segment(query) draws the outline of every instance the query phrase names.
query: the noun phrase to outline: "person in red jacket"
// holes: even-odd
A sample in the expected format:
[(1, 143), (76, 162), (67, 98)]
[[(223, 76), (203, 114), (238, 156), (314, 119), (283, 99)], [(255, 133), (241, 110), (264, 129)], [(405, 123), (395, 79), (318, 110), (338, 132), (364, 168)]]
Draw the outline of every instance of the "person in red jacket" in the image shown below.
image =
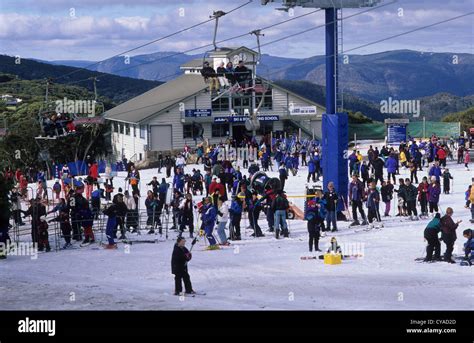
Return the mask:
[(446, 167), (446, 163), (447, 153), (444, 147), (442, 145), (437, 151), (437, 156), (440, 166), (442, 166)]
[(15, 179), (18, 184), (21, 180), (21, 176), (22, 178), (23, 174), (20, 169), (21, 168), (17, 168), (17, 169), (15, 173)]
[(88, 178), (87, 176), (86, 199), (90, 199), (92, 192), (93, 186), (94, 184), (98, 185), (98, 178), (99, 176), (97, 163), (89, 163), (88, 165), (89, 169)]

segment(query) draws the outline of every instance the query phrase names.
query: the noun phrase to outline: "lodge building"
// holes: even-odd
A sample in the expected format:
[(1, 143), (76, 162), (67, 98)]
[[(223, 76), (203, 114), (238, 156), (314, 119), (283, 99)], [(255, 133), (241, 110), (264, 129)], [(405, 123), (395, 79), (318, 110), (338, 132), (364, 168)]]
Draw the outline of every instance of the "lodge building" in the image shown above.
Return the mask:
[[(121, 104), (106, 112), (104, 118), (111, 122), (112, 131), (111, 136), (113, 152), (116, 158), (124, 157), (137, 161), (149, 160), (155, 158), (157, 153), (180, 149), (186, 144), (193, 146), (201, 140), (197, 136), (207, 138), (212, 145), (224, 141), (230, 136), (239, 141), (246, 135), (251, 135), (245, 126), (252, 109), (256, 109), (258, 104), (257, 117), (261, 126), (256, 132), (257, 137), (271, 132), (275, 136), (299, 132), (303, 135), (321, 137), (321, 119), (324, 107), (258, 76), (256, 72), (258, 53), (245, 47), (239, 48), (219, 48), (204, 58), (193, 60), (181, 66), (182, 75)], [(242, 60), (252, 74), (254, 88), (250, 91), (237, 93), (223, 91), (218, 95), (208, 91), (209, 86), (200, 73), (205, 59), (215, 71), (220, 63), (232, 61), (235, 65)]]

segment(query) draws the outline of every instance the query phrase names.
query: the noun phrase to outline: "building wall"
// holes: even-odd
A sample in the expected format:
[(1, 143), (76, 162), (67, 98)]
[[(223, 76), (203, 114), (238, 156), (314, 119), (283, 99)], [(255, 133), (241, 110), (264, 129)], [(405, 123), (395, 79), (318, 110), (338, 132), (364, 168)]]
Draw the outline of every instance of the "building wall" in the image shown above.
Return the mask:
[[(173, 149), (182, 149), (186, 143), (192, 147), (194, 144), (194, 139), (183, 139), (183, 124), (191, 124), (195, 121), (202, 124), (204, 131), (204, 137), (209, 139), (210, 144), (216, 144), (226, 140), (227, 137), (212, 137), (212, 118), (184, 118), (184, 110), (189, 109), (208, 109), (212, 108), (211, 99), (208, 93), (201, 93), (196, 96), (186, 100), (182, 103), (175, 106), (155, 117), (142, 123), (148, 128), (144, 139), (140, 138), (139, 125), (136, 126), (136, 137), (134, 137), (131, 124), (131, 131), (129, 135), (112, 132), (112, 144), (117, 158), (121, 158), (123, 148), (124, 150), (124, 155), (129, 159), (136, 154), (136, 162), (141, 152), (143, 158), (146, 158), (145, 146), (150, 146), (152, 138), (150, 135), (150, 126), (155, 125), (172, 125), (172, 145)], [(285, 130), (284, 119), (291, 119), (301, 122), (309, 129), (314, 128), (316, 136), (319, 136), (321, 131), (321, 121), (320, 116), (324, 110), (322, 107), (318, 106), (318, 113), (316, 118), (310, 123), (308, 119), (295, 115), (290, 115), (288, 111), (289, 105), (298, 106), (310, 106), (313, 105), (300, 99), (280, 89), (274, 88), (272, 96), (273, 102), (273, 110), (260, 110), (260, 115), (279, 115), (281, 120), (273, 122), (273, 131), (281, 130)], [(225, 116), (229, 114), (229, 111), (216, 112), (212, 116)]]
[[(113, 151), (116, 159), (121, 159), (123, 155), (128, 159), (135, 158), (132, 160), (139, 161), (140, 153), (143, 160), (145, 157), (145, 145), (147, 145), (147, 133), (145, 130), (145, 138), (140, 138), (140, 130), (138, 125), (136, 126), (130, 125), (130, 135), (114, 132), (113, 131), (111, 135)], [(133, 129), (135, 126), (136, 136), (134, 136)]]

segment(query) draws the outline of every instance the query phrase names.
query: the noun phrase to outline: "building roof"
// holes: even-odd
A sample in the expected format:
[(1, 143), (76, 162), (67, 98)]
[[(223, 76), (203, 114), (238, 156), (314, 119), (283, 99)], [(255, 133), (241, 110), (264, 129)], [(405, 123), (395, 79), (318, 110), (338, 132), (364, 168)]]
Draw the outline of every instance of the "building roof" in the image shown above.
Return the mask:
[[(199, 59), (194, 59), (190, 61), (189, 61), (179, 67), (182, 69), (198, 69), (203, 67), (203, 59), (201, 58), (197, 58)], [(213, 61), (211, 60), (213, 59), (207, 58), (204, 60), (210, 63)]]
[(207, 86), (202, 76), (195, 74), (183, 74), (177, 78), (167, 82), (121, 104), (105, 112), (104, 116), (106, 119), (131, 123), (138, 123), (169, 108), (183, 100), (201, 91), (205, 90)]

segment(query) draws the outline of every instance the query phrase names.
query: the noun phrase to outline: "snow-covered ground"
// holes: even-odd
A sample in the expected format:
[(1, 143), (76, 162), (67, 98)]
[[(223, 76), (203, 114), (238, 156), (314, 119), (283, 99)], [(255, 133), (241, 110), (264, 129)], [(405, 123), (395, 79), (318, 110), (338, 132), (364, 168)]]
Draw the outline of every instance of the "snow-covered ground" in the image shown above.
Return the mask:
[[(251, 230), (242, 234), (243, 240), (219, 251), (206, 251), (203, 239), (195, 246), (189, 268), (194, 289), (208, 294), (202, 296), (181, 298), (173, 296), (174, 280), (170, 272), (170, 260), (176, 232), (170, 233), (170, 239), (153, 244), (135, 244), (127, 247), (121, 243), (116, 251), (98, 249), (94, 246), (57, 252), (41, 253), (36, 260), (26, 256), (9, 256), (7, 260), (0, 261), (0, 310), (98, 310), (234, 309), (251, 310), (255, 309), (366, 310), (438, 310), (442, 309), (471, 310), (474, 303), (474, 269), (444, 262), (428, 264), (415, 262), (414, 259), (424, 255), (425, 245), (422, 233), (428, 220), (413, 222), (392, 217), (384, 221), (385, 227), (381, 230), (355, 232), (346, 222), (338, 222), (340, 231), (321, 239), (320, 246), (324, 248), (332, 235), (343, 245), (363, 247), (364, 258), (346, 260), (340, 265), (326, 265), (320, 260), (300, 260), (301, 255), (308, 255), (306, 222), (295, 220), (289, 221), (291, 238), (277, 240), (267, 232), (267, 237), (256, 239), (250, 237)], [(449, 206), (454, 207), (454, 218), (464, 220), (458, 229), (455, 254), (462, 254), (463, 230), (470, 227), (470, 211), (464, 208), (464, 193), (474, 173), (450, 161), (449, 167), (454, 177), (454, 188), (450, 195), (441, 195), (441, 207), (443, 211)], [(306, 167), (302, 167), (298, 176), (289, 178), (286, 188), (288, 195), (304, 195), (306, 179)], [(154, 176), (165, 177), (154, 170), (142, 170), (141, 175), (146, 182)], [(144, 230), (140, 238), (128, 234), (132, 239), (148, 239)], [(266, 231), (266, 221), (261, 214), (260, 226)], [(295, 199), (295, 203), (302, 208), (303, 199)], [(246, 227), (249, 220), (243, 219), (242, 227)], [(142, 196), (147, 188), (142, 182)], [(120, 178), (116, 178), (116, 186), (120, 186)], [(409, 173), (402, 169), (402, 177)], [(188, 171), (196, 166), (187, 166)], [(426, 169), (418, 175), (424, 176)]]

